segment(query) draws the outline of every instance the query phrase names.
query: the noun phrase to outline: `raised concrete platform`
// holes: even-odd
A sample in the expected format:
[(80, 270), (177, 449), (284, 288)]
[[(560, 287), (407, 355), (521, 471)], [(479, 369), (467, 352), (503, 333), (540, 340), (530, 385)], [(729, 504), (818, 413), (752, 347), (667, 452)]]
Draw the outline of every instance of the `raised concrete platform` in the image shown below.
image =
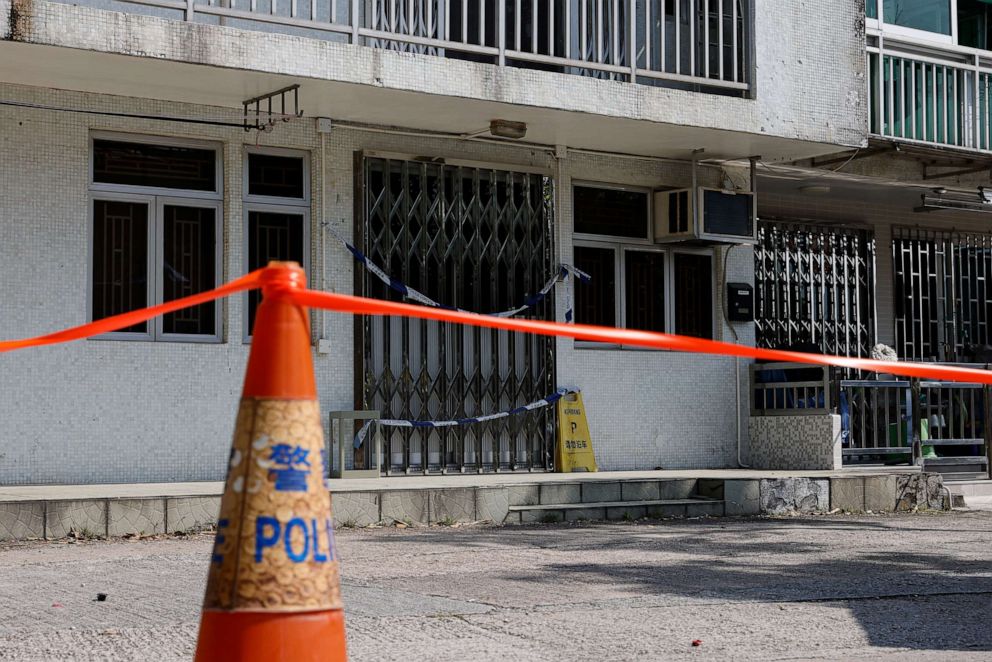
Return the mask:
[[(557, 474), (509, 473), (329, 480), (336, 526), (367, 526), (380, 523), (433, 524), (484, 521), (507, 524), (571, 519), (622, 519), (646, 517), (682, 517), (827, 512), (832, 510), (884, 512), (950, 508), (950, 502), (939, 475), (887, 468), (830, 472), (822, 471), (800, 472), (739, 470), (608, 472), (592, 474)], [(221, 482), (152, 484), (0, 487), (0, 540), (65, 537), (73, 532), (83, 535), (108, 536), (182, 532), (214, 525), (223, 486)]]

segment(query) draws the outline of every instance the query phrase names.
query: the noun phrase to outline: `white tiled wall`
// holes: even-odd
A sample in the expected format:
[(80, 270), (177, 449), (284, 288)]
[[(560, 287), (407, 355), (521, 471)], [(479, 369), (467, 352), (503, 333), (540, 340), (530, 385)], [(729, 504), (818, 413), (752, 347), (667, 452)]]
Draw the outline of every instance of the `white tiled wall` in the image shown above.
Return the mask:
[[(354, 211), (354, 152), (366, 150), (539, 168), (560, 177), (557, 237), (561, 260), (571, 262), (571, 208), (567, 185), (573, 178), (647, 186), (685, 186), (690, 182), (687, 164), (573, 154), (560, 164), (546, 151), (333, 128), (325, 137), (326, 159), (321, 163), (321, 139), (314, 119), (304, 119), (259, 136), (240, 129), (0, 107), (0, 338), (23, 337), (86, 322), (89, 131), (108, 130), (220, 141), (224, 147), (224, 279), (242, 274), (241, 158), (245, 142), (309, 150), (312, 156), (313, 200), (311, 287), (352, 293), (351, 255), (319, 229), (324, 217), (341, 233), (350, 237)], [(242, 298), (233, 296), (224, 303), (224, 343), (208, 344), (90, 341), (17, 352), (0, 357), (0, 484), (130, 482), (222, 479), (247, 350), (242, 341)], [(576, 348), (571, 340), (558, 340), (558, 383), (582, 388), (600, 468), (615, 469), (734, 466), (736, 459), (736, 413), (746, 429), (746, 366), (741, 366), (742, 409), (735, 406), (734, 361), (726, 358), (651, 351)], [(314, 314), (314, 337), (329, 339), (330, 354), (314, 356), (322, 411), (354, 408), (352, 318), (327, 312)], [(218, 110), (142, 100), (0, 85), (1, 97), (62, 106), (155, 114), (216, 115)], [(734, 248), (727, 263), (729, 280), (753, 282), (753, 260), (749, 248)], [(742, 343), (753, 343), (753, 325), (736, 325)], [(723, 252), (717, 252), (716, 290), (722, 291)], [(728, 327), (720, 321), (718, 339), (733, 340)], [(565, 304), (559, 297), (559, 319)]]

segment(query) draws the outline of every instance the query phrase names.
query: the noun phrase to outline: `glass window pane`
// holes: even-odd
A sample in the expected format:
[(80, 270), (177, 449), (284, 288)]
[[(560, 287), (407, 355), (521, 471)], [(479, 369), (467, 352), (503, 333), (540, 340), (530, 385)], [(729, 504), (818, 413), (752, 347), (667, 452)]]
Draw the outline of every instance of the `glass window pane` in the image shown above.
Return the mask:
[(964, 46), (982, 49), (987, 49), (989, 45), (989, 24), (992, 19), (992, 5), (984, 0), (958, 0), (957, 6), (958, 22), (958, 32), (957, 43)]
[(185, 147), (106, 140), (94, 140), (93, 182), (126, 185), (202, 191), (217, 191), (216, 154), (214, 150)]
[(883, 23), (922, 30), (947, 35), (951, 35), (951, 0), (884, 0), (883, 7)]
[[(94, 204), (92, 284), (92, 319), (96, 320), (146, 307), (148, 303), (148, 205), (144, 203), (96, 200)], [(120, 330), (143, 333), (147, 331), (147, 323), (143, 322)]]
[[(166, 205), (163, 208), (163, 303), (216, 288), (216, 209)], [(212, 335), (217, 334), (215, 312), (216, 302), (209, 302), (164, 315), (163, 333)]]
[(648, 194), (644, 192), (637, 192), (591, 187), (575, 186), (574, 191), (574, 212), (575, 232), (580, 233), (635, 238), (648, 238)]
[(249, 154), (248, 159), (249, 168), (248, 187), (248, 194), (253, 195), (304, 199), (304, 165), (302, 157), (286, 157), (263, 154)]
[(683, 335), (712, 339), (713, 335), (712, 258), (708, 255), (702, 255), (675, 253), (674, 258), (675, 316), (675, 333)]
[(596, 248), (576, 246), (574, 250), (575, 266), (589, 274), (591, 278), (589, 282), (576, 282), (574, 286), (575, 300), (575, 319), (576, 323), (609, 326), (615, 326), (616, 319), (615, 262), (615, 250), (610, 248)]
[(866, 0), (865, 7), (865, 13), (868, 18), (877, 18), (878, 14), (877, 7), (877, 0)]
[[(305, 249), (303, 240), (304, 218), (303, 214), (251, 211), (249, 215), (248, 228), (249, 237), (248, 254), (248, 270), (252, 271), (265, 266), (271, 261), (295, 261), (302, 265), (304, 261), (304, 253)], [(249, 330), (253, 329), (256, 310), (261, 298), (259, 290), (254, 290), (248, 293), (249, 303), (248, 310)]]
[(634, 329), (661, 332), (665, 332), (665, 297), (664, 254), (656, 252), (627, 251), (625, 257), (625, 281), (626, 327)]

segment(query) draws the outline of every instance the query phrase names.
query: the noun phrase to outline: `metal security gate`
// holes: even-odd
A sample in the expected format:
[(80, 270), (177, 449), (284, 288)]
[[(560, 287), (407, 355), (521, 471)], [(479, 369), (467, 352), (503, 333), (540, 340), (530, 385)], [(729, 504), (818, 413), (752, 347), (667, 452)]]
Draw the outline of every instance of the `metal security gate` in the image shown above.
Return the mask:
[(755, 248), (756, 330), (758, 346), (766, 348), (815, 348), (822, 352), (847, 356), (868, 356), (875, 341), (875, 246), (873, 234), (868, 230), (845, 228), (794, 222), (762, 221), (759, 225), (759, 240)]
[(919, 228), (893, 227), (893, 257), (896, 348), (901, 358), (931, 361), (987, 363), (990, 356), (990, 321), (992, 317), (992, 302), (989, 298), (988, 284), (992, 274), (992, 234), (929, 230)]
[[(553, 254), (553, 184), (543, 175), (365, 156), (360, 164), (358, 238), (368, 257), (396, 279), (443, 304), (486, 314), (511, 309), (539, 290), (555, 269)], [(357, 327), (361, 382), (357, 385), (359, 408), (379, 410), (383, 418), (415, 420), (450, 420), (502, 412), (539, 399), (555, 391), (554, 340), (544, 337), (409, 319), (364, 317)], [(555, 426), (552, 408), (467, 426), (438, 428), (383, 428), (384, 473), (543, 470), (551, 468)], [(361, 268), (356, 271), (356, 290), (373, 298), (402, 300), (401, 295)], [(531, 318), (551, 320), (554, 316), (554, 297), (548, 297), (527, 312)], [(357, 464), (372, 467), (371, 443), (356, 456)]]

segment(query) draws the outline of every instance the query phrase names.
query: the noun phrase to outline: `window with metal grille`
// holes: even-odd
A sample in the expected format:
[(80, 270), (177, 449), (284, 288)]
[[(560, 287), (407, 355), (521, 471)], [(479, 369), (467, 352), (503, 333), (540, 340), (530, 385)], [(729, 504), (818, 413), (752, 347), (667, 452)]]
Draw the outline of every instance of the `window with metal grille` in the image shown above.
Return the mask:
[(758, 224), (758, 244), (754, 248), (755, 272), (755, 313), (756, 339), (759, 347), (783, 349), (816, 347), (824, 353), (848, 356), (868, 356), (875, 341), (875, 241), (871, 230), (822, 225), (809, 222), (764, 220)]
[[(308, 271), (309, 263), (310, 188), (308, 155), (304, 152), (277, 148), (250, 147), (246, 150), (244, 171), (245, 243), (244, 252), (246, 273), (263, 267), (271, 261), (295, 261)], [(243, 334), (246, 339), (250, 337), (261, 296), (257, 290), (246, 294), (246, 311)]]
[(215, 192), (219, 191), (217, 150), (182, 145), (139, 142), (96, 138), (93, 142), (93, 182), (113, 185)]
[[(91, 259), (90, 318), (96, 320), (211, 290), (221, 282), (221, 183), (218, 169), (218, 147), (147, 137), (138, 138), (113, 136), (93, 137), (93, 180), (91, 184)], [(220, 307), (215, 301), (171, 313), (106, 336), (119, 339), (214, 341), (220, 340)]]
[[(94, 200), (92, 295), (92, 316), (94, 320), (146, 307), (148, 303), (148, 205), (144, 203), (107, 200)], [(127, 332), (146, 333), (147, 321), (123, 329)]]
[(992, 277), (992, 234), (929, 230), (918, 228), (894, 227), (892, 239), (896, 349), (901, 358), (931, 361), (962, 362), (986, 362), (985, 358), (992, 352), (992, 334), (989, 329), (992, 318), (992, 301), (989, 296), (989, 282)]
[(711, 250), (655, 246), (653, 242), (653, 226), (650, 221), (650, 192), (644, 189), (626, 188), (603, 185), (583, 184), (574, 186), (573, 206), (575, 223), (574, 260), (576, 266), (592, 276), (591, 281), (576, 288), (576, 322), (614, 327), (619, 319), (626, 328), (663, 332), (670, 332), (706, 338), (713, 338), (713, 259)]

